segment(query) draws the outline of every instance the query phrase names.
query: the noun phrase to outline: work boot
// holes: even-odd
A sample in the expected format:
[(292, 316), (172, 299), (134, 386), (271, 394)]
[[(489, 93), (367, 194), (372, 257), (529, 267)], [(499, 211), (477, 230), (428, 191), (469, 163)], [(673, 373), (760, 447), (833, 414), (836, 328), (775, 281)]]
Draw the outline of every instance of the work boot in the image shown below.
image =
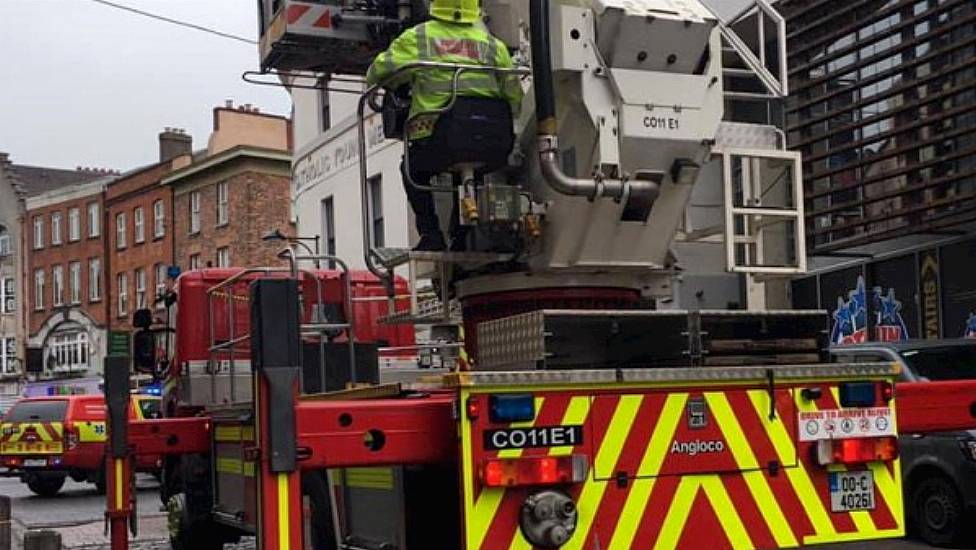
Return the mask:
[(416, 251), (432, 251), (437, 252), (446, 250), (446, 244), (443, 237), (440, 233), (434, 233), (432, 234), (422, 235), (420, 240), (416, 246), (411, 250)]

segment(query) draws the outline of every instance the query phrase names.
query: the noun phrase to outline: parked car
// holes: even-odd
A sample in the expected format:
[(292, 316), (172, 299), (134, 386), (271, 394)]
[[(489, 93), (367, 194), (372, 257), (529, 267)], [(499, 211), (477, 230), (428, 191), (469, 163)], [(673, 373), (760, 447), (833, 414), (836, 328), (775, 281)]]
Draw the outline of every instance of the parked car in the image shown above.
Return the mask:
[[(72, 395), (64, 396), (25, 398), (16, 403), (0, 423), (0, 465), (6, 469), (0, 475), (19, 477), (36, 495), (52, 496), (58, 493), (69, 476), (76, 481), (87, 481), (95, 484), (97, 490), (101, 493), (105, 491), (104, 462), (106, 443), (106, 407), (104, 395)], [(134, 395), (130, 402), (130, 419), (159, 418), (160, 397), (146, 395)], [(137, 470), (157, 473), (160, 465), (158, 457), (142, 457), (137, 463)]]
[[(911, 531), (926, 542), (936, 546), (948, 546), (972, 539), (973, 532), (971, 518), (976, 509), (976, 430), (971, 431), (900, 435), (901, 470), (904, 482), (906, 514)], [(840, 360), (864, 362), (895, 361), (902, 366), (900, 382), (913, 382), (976, 379), (976, 340), (958, 339), (954, 340), (913, 340), (890, 343), (874, 342), (833, 347), (831, 351)]]

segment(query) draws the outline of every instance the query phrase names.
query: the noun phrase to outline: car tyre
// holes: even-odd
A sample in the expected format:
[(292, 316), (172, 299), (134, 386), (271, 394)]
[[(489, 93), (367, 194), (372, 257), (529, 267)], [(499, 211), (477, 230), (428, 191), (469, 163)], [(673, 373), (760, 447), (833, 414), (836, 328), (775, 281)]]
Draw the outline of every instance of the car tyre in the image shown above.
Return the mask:
[(66, 475), (44, 475), (32, 474), (27, 477), (26, 482), (29, 489), (38, 496), (45, 497), (52, 497), (58, 494), (65, 483), (66, 479)]
[(101, 495), (105, 495), (107, 487), (105, 472), (102, 468), (102, 470), (97, 470), (93, 472), (90, 478), (95, 487), (96, 494)]
[(910, 506), (913, 527), (918, 536), (930, 545), (944, 547), (951, 546), (961, 540), (964, 528), (963, 515), (964, 508), (961, 498), (949, 480), (941, 476), (934, 476), (923, 479), (917, 486), (912, 494)]
[(223, 541), (215, 531), (212, 524), (199, 518), (193, 518), (186, 501), (186, 497), (184, 493), (172, 495), (167, 503), (167, 524), (171, 550), (223, 550)]

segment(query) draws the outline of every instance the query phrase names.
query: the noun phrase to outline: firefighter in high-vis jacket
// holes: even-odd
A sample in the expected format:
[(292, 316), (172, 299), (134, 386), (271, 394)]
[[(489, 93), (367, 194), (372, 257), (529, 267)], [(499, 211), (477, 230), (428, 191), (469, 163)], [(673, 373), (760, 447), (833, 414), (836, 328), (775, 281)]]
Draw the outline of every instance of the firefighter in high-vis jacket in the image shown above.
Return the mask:
[[(446, 247), (437, 216), (432, 192), (416, 186), (429, 186), (431, 178), (461, 163), (475, 165), (480, 173), (494, 171), (506, 165), (513, 143), (512, 117), (517, 114), (522, 100), (522, 91), (518, 78), (509, 73), (469, 70), (460, 72), (455, 86), (455, 69), (415, 68), (402, 72), (391, 78), (400, 68), (419, 62), (435, 62), (512, 69), (512, 60), (504, 43), (490, 34), (481, 20), (479, 0), (433, 0), (430, 9), (432, 19), (403, 32), (385, 52), (376, 57), (366, 76), (369, 85), (382, 84), (389, 93), (408, 85), (410, 90), (410, 109), (403, 135), (409, 142), (409, 171), (401, 164), (406, 193), (416, 219), (416, 227), (421, 238), (414, 250), (443, 251)], [(457, 201), (451, 227), (451, 249), (463, 250), (464, 233), (458, 224)]]

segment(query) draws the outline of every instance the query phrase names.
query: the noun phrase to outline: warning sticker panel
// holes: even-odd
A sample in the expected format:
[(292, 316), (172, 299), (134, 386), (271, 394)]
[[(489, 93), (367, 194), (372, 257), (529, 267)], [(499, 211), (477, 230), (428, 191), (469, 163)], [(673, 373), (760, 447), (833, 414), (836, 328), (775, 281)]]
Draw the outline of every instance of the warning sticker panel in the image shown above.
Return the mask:
[(798, 417), (799, 421), (798, 432), (800, 441), (817, 441), (822, 440), (890, 436), (895, 436), (895, 428), (891, 409), (887, 407), (868, 408), (835, 409), (799, 412)]

